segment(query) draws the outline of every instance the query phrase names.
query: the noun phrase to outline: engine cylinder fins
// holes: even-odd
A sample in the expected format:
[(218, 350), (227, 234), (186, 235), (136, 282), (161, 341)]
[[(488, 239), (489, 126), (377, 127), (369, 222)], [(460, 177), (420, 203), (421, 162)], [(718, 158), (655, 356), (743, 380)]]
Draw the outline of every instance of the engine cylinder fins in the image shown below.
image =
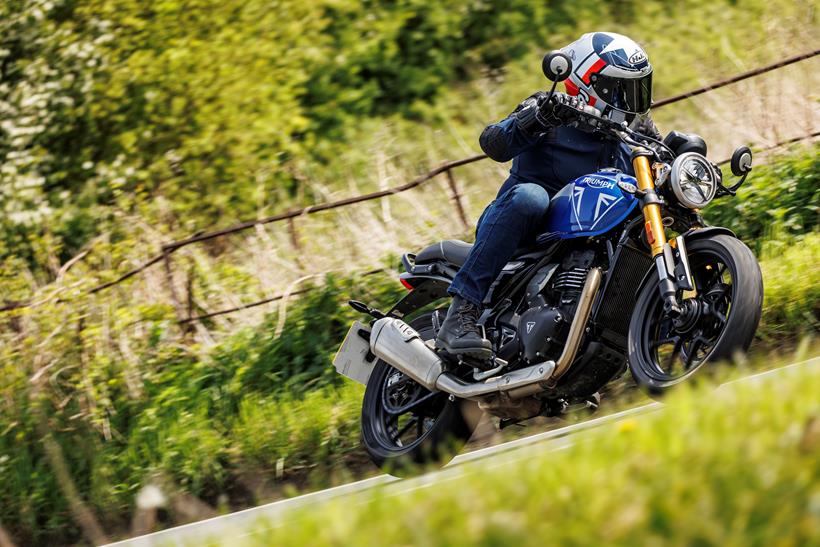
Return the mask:
[(563, 271), (556, 275), (553, 284), (553, 290), (561, 292), (580, 292), (583, 288), (586, 282), (588, 268), (574, 267), (573, 268)]

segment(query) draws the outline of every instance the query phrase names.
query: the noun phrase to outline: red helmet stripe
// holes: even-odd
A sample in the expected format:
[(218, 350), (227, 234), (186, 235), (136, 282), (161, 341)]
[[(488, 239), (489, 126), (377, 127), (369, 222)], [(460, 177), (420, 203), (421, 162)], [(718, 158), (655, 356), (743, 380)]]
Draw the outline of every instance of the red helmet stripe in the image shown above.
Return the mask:
[(566, 88), (567, 94), (572, 95), (578, 95), (579, 91), (579, 88), (572, 82), (569, 79), (564, 82)]
[(599, 58), (586, 72), (582, 78), (582, 81), (589, 86), (591, 74), (592, 75), (600, 71), (607, 64), (604, 60)]

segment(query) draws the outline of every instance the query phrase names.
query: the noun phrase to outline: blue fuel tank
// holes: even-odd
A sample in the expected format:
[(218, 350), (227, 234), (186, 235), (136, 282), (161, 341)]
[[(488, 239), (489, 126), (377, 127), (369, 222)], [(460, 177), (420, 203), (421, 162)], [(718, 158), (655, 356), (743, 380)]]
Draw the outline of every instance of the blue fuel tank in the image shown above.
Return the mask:
[(568, 184), (552, 198), (548, 210), (548, 216), (544, 232), (539, 236), (539, 240), (559, 238), (564, 239), (595, 236), (608, 232), (623, 222), (638, 204), (638, 200), (633, 195), (623, 192), (618, 186), (619, 180), (638, 186), (635, 177), (613, 170), (604, 170), (580, 177)]

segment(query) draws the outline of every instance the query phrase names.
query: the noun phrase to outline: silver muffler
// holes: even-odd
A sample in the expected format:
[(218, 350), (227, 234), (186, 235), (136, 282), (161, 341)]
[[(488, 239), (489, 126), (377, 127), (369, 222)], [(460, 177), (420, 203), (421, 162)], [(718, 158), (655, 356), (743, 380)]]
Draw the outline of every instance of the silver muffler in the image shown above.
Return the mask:
[(414, 329), (398, 318), (385, 317), (376, 321), (373, 325), (370, 337), (370, 345), (372, 353), (402, 372), (429, 390), (435, 390), (438, 377), (443, 373), (443, 367), (441, 359), (427, 346)]

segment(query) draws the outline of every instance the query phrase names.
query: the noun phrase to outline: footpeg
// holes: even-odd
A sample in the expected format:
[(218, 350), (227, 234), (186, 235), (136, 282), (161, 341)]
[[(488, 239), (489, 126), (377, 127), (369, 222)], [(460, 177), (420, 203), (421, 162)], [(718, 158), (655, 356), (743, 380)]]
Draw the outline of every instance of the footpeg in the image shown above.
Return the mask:
[(502, 359), (498, 358), (493, 358), (492, 361), (495, 365), (494, 367), (487, 370), (484, 370), (478, 367), (474, 367), (473, 378), (477, 381), (482, 381), (495, 375), (508, 365), (508, 362)]
[(460, 354), (451, 356), (458, 359), (458, 365), (464, 365), (473, 368), (476, 372), (476, 374), (480, 374), (488, 372), (493, 372), (493, 374), (508, 364), (504, 360), (502, 366), (491, 353), (486, 359), (464, 354)]

